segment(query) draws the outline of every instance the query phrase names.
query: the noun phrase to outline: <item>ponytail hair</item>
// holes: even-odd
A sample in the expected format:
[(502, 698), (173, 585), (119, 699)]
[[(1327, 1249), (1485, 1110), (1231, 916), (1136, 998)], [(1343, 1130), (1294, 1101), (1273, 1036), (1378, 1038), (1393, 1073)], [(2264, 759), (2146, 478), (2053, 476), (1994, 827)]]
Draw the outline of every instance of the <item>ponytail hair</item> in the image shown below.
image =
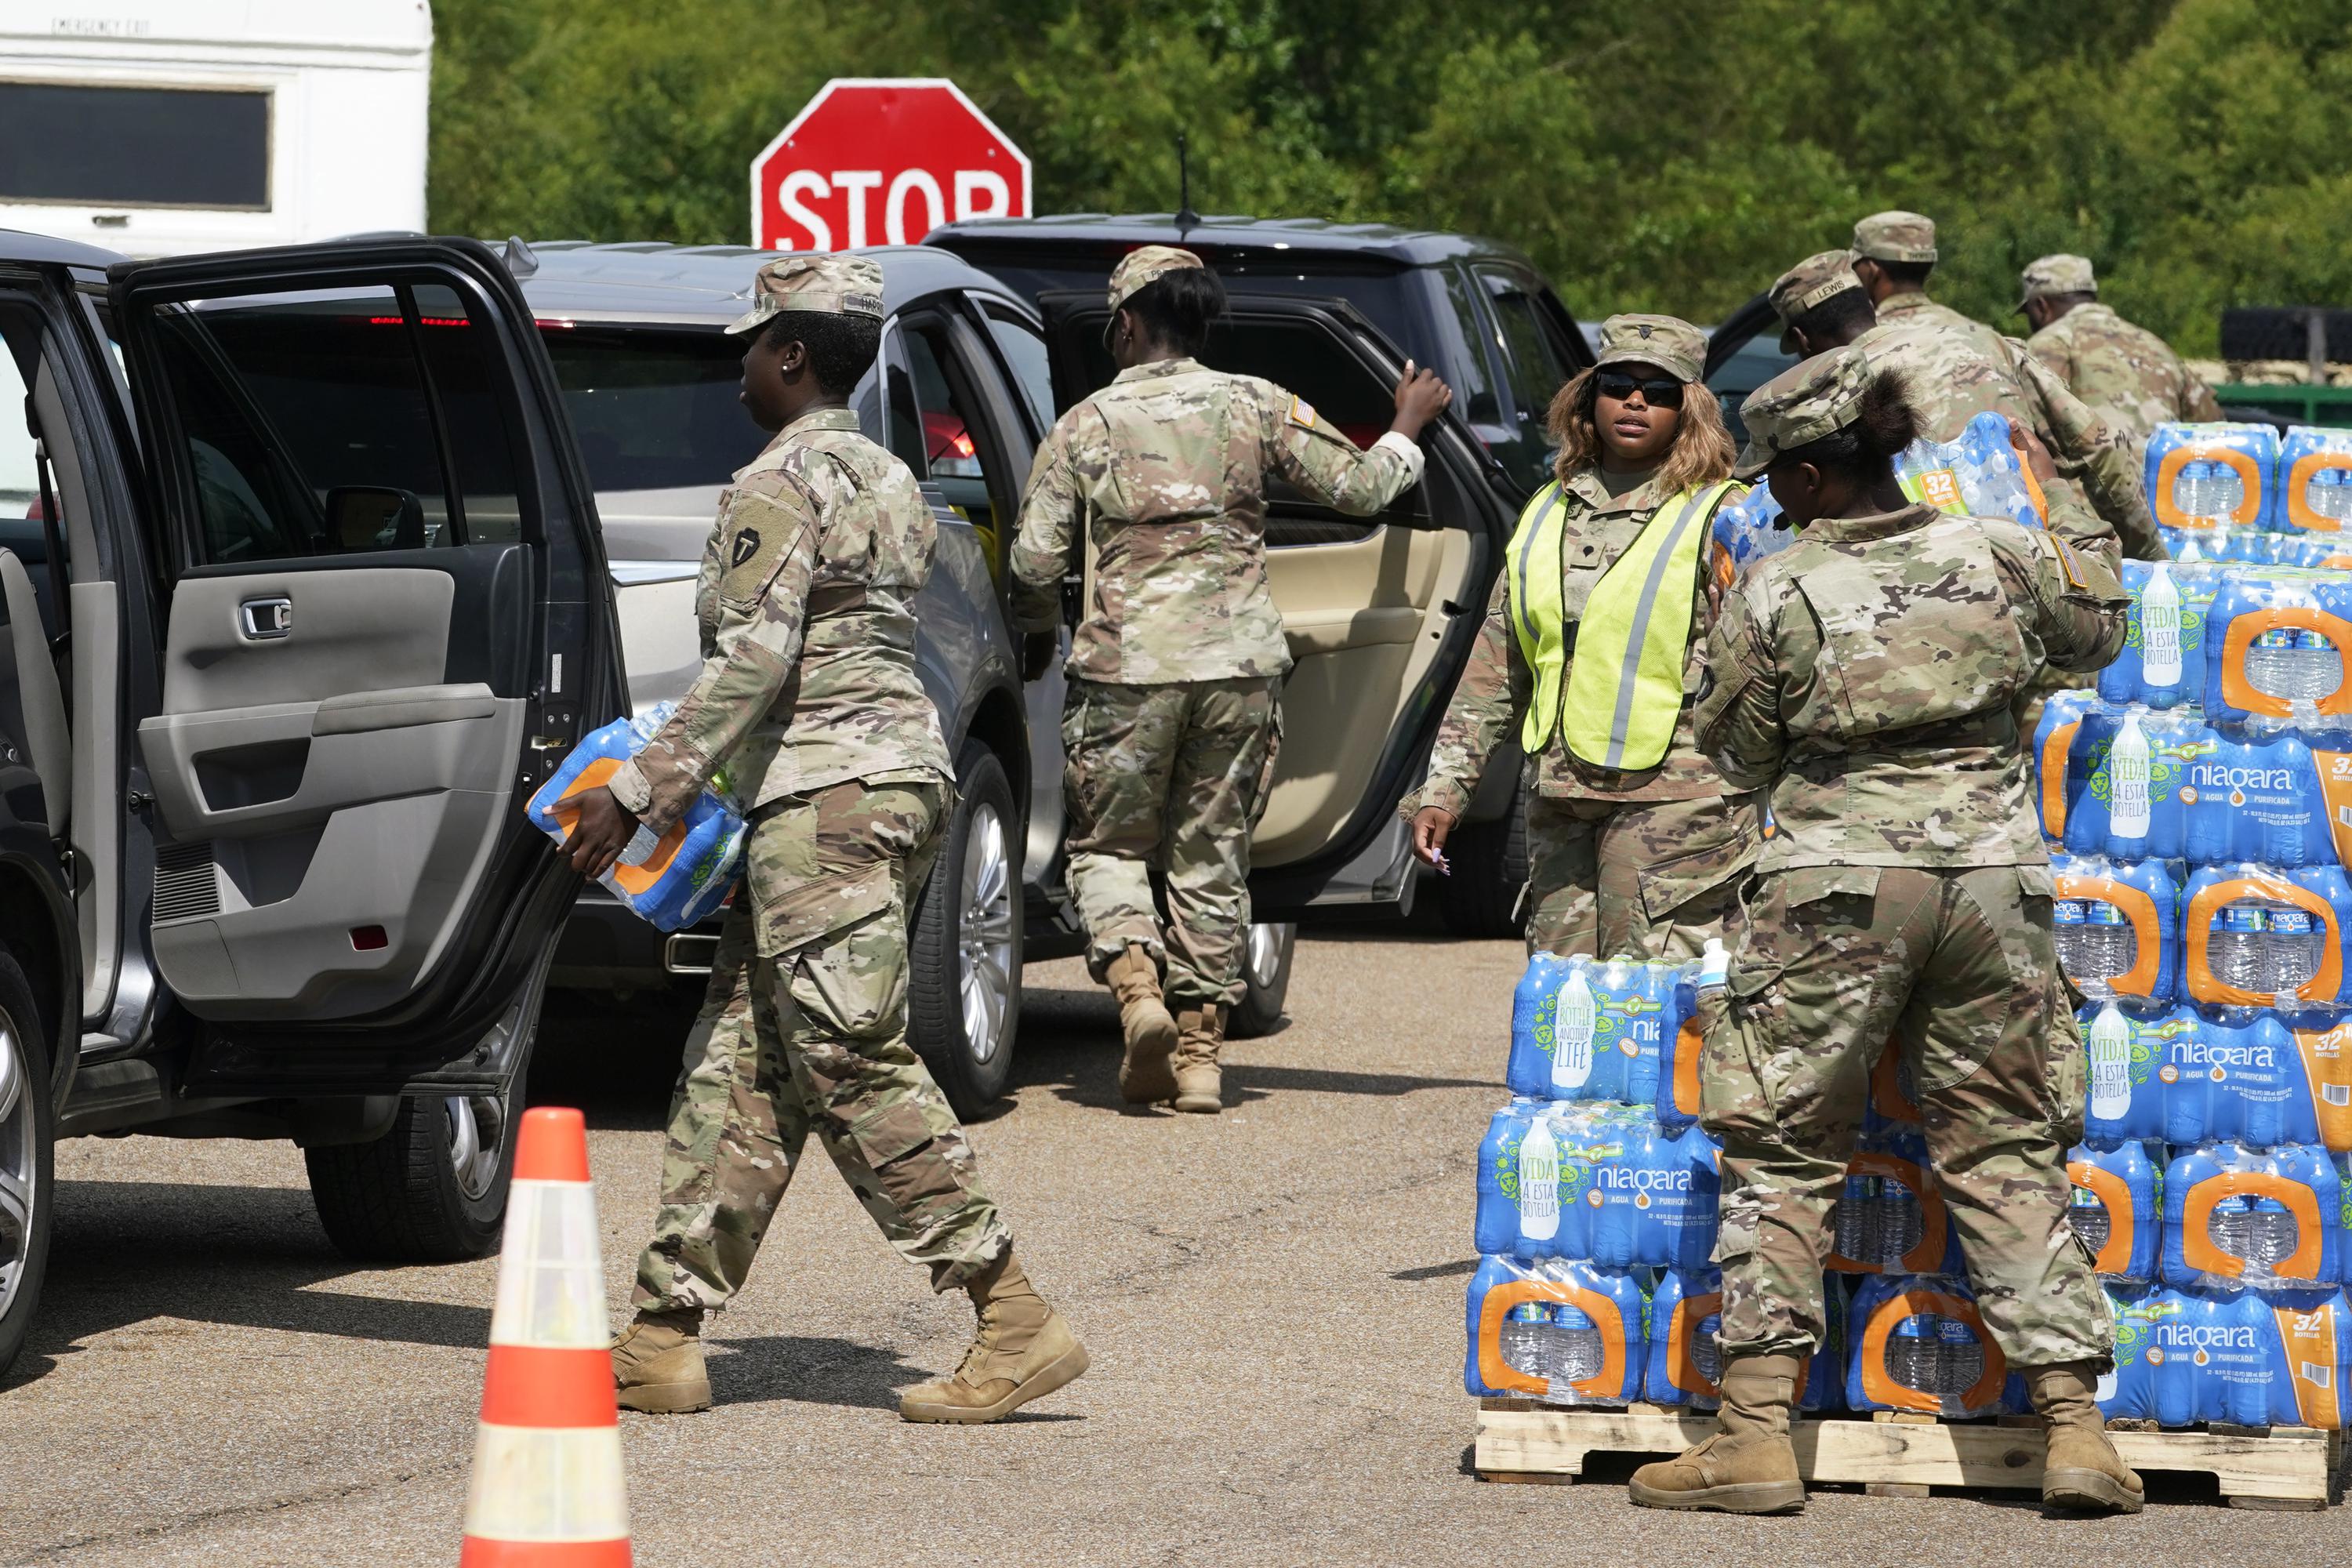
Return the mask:
[(1874, 480), (1891, 468), (1894, 458), (1919, 437), (1921, 419), (1911, 395), (1910, 383), (1904, 374), (1891, 370), (1877, 372), (1864, 388), (1857, 418), (1832, 433), (1783, 454), (1780, 460), (1807, 463), (1826, 471), (1835, 470), (1861, 479)]

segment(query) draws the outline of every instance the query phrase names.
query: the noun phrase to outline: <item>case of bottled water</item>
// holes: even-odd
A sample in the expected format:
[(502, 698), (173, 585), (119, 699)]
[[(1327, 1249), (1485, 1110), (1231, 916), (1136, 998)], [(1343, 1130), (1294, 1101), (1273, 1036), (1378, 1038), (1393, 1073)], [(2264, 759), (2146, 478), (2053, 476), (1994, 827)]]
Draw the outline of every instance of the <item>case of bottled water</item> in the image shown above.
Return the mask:
[(1513, 1049), (1506, 1081), (1515, 1093), (1557, 1100), (1601, 1100), (1649, 1105), (1656, 1100), (1661, 1056), (1676, 1005), (1676, 973), (1671, 966), (1620, 957), (1607, 962), (1539, 955), (1531, 962), (1515, 997)]
[[(2043, 703), (2033, 738), (2036, 808), (2043, 837), (2053, 844), (2063, 842), (2071, 804), (2087, 785), (2089, 774), (2088, 743), (2080, 736), (2084, 719), (2102, 704), (2097, 693), (2088, 690), (2066, 689), (2051, 693)], [(2079, 749), (2082, 762), (2073, 760)]]
[[(719, 907), (735, 885), (745, 829), (740, 815), (719, 789), (707, 786), (675, 826), (660, 836), (642, 827), (625, 847), (618, 862), (599, 879), (625, 906), (662, 931), (676, 931), (696, 924)], [(667, 701), (641, 716), (607, 724), (583, 739), (525, 807), (530, 820), (561, 845), (567, 840), (578, 821), (577, 795), (609, 780), (622, 763), (640, 752), (667, 721), (676, 705)]]
[(2026, 1411), (2029, 1405), (2021, 1379), (2009, 1373), (2006, 1360), (1985, 1326), (1965, 1278), (1945, 1275), (1877, 1275), (1864, 1279), (1856, 1289), (1848, 1315), (1849, 1354), (1845, 1392), (1847, 1407), (1858, 1411), (1898, 1409), (1958, 1417)]
[(1895, 1128), (1863, 1136), (1849, 1161), (1845, 1180), (1831, 1215), (1834, 1247), (1826, 1267), (1842, 1273), (1933, 1274), (1963, 1272), (1961, 1255), (1923, 1138), (1916, 1130)]
[(2144, 481), (2150, 508), (2159, 526), (2198, 531), (2232, 525), (2242, 528), (2274, 528), (2274, 496), (2276, 489), (2280, 438), (2272, 426), (2249, 423), (2171, 423), (2158, 426), (2146, 447)]
[(2053, 858), (2053, 942), (2061, 968), (2086, 997), (2102, 1001), (2119, 997), (2157, 1004), (2171, 1000), (2179, 989), (2182, 947), (2179, 889), (2167, 862), (2155, 859), (2126, 864), (2095, 857)]
[(2234, 1142), (2210, 1142), (2176, 1150), (2164, 1173), (2161, 1277), (2168, 1285), (2266, 1291), (2341, 1284), (2344, 1217), (2342, 1174), (2324, 1147), (2290, 1144), (2260, 1150)]
[(2284, 567), (2229, 569), (2208, 611), (2204, 640), (2206, 668), (2203, 705), (2208, 720), (2220, 726), (2259, 717), (2301, 725), (2352, 713), (2352, 689), (2347, 689), (2344, 650), (2352, 644), (2352, 583), (2340, 573)]
[(2009, 520), (2034, 529), (2046, 526), (2047, 499), (2011, 443), (2006, 417), (1989, 411), (1975, 416), (1954, 440), (1943, 443), (1921, 438), (1897, 456), (1895, 465), (1899, 485), (1909, 499), (1931, 504), (1948, 513)]
[(2202, 750), (2186, 767), (2185, 858), (2200, 866), (2247, 860), (2275, 868), (2339, 864), (2315, 754), (2303, 736), (2276, 721), (2257, 720), (2239, 727), (2243, 740), (2224, 739), (2209, 731)]
[(2156, 1277), (2160, 1248), (2161, 1195), (2158, 1168), (2141, 1142), (2125, 1140), (2112, 1142), (2079, 1144), (2068, 1153), (2067, 1172), (2071, 1184), (2069, 1215), (2071, 1227), (2093, 1255), (2099, 1274), (2126, 1280), (2149, 1280)]
[(1662, 1126), (1676, 1132), (1693, 1123), (1699, 1113), (1703, 1037), (1696, 996), (1698, 965), (1690, 963), (1674, 971), (1674, 1005), (1662, 1034), (1663, 1047), (1657, 1073), (1656, 1113)]
[(2166, 1137), (2168, 1093), (2183, 1073), (2203, 1070), (2205, 1019), (2195, 1008), (2183, 1004), (2166, 1007), (2141, 1007), (2108, 1002), (2085, 1007), (2077, 1016), (2086, 1057), (2085, 1139), (2093, 1143), (2110, 1144), (2125, 1141), (2160, 1140)]
[(1528, 1263), (1498, 1255), (1482, 1258), (1468, 1289), (1465, 1314), (1465, 1387), (1473, 1396), (1519, 1395), (1558, 1405), (1622, 1405), (1640, 1397), (1647, 1363), (1645, 1291), (1636, 1272), (1560, 1260)]
[(2160, 710), (2200, 703), (2205, 672), (2203, 639), (2209, 609), (2221, 584), (2224, 568), (2215, 564), (2131, 561), (2121, 563), (2122, 583), (2131, 600), (2125, 647), (2114, 662), (2100, 673), (2097, 690), (2103, 700), (2118, 704), (2137, 702)]
[[(1649, 1302), (1647, 1368), (1643, 1396), (1652, 1404), (1711, 1410), (1719, 1405), (1721, 1280), (1719, 1269), (1708, 1266), (1660, 1272)], [(1843, 1406), (1846, 1291), (1838, 1276), (1827, 1276), (1822, 1284), (1827, 1332), (1801, 1374), (1797, 1408), (1809, 1414), (1834, 1410)]]
[(2278, 526), (2331, 537), (2352, 529), (2352, 430), (2297, 426), (2285, 432), (2279, 458)]
[(2110, 1286), (2109, 1300), (2116, 1321), (2116, 1370), (2099, 1383), (2098, 1395), (2103, 1412), (2111, 1418), (2153, 1419), (2169, 1426), (2208, 1422), (2305, 1426), (2335, 1430), (2344, 1426), (2343, 1379), (2352, 1366), (2352, 1328), (2343, 1293), (2327, 1289), (2264, 1293), (2224, 1289), (2150, 1287)]
[(2068, 759), (2069, 773), (2084, 774), (2080, 789), (2070, 789), (2062, 838), (2074, 854), (2105, 855), (2120, 860), (2176, 859), (2183, 856), (2190, 818), (2207, 795), (2192, 783), (2221, 743), (2194, 710), (2161, 711), (2136, 704), (2117, 705), (2102, 702), (2084, 711)]
[(1765, 483), (1758, 482), (1740, 497), (1719, 508), (1715, 516), (1709, 545), (1709, 570), (1718, 589), (1728, 589), (1749, 563), (1787, 547), (1796, 536)]
[(2195, 869), (2181, 891), (2181, 987), (2185, 998), (2216, 1007), (2326, 1007), (2352, 1001), (2345, 987), (2343, 943), (2347, 924), (2352, 924), (2352, 884), (2336, 866), (2311, 866), (2274, 870), (2242, 862)]

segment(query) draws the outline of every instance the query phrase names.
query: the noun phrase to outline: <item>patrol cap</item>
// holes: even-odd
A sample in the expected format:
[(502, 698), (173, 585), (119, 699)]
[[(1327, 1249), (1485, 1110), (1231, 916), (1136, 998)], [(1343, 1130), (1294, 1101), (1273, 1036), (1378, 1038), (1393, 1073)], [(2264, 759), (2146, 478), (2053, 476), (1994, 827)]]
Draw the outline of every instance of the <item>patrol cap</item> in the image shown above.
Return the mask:
[(1676, 317), (1649, 314), (1618, 314), (1604, 321), (1600, 331), (1596, 364), (1639, 363), (1657, 367), (1685, 384), (1697, 382), (1703, 377), (1706, 343), (1698, 330)]
[(1870, 215), (1854, 225), (1852, 251), (1855, 257), (1898, 263), (1935, 263), (1937, 258), (1934, 221), (1919, 214), (1896, 210)]
[(1123, 257), (1109, 278), (1108, 306), (1114, 312), (1139, 290), (1171, 272), (1204, 267), (1202, 258), (1186, 248), (1161, 245), (1146, 245)]
[(1757, 479), (1783, 453), (1801, 447), (1855, 422), (1873, 372), (1863, 351), (1846, 344), (1804, 361), (1777, 375), (1748, 395), (1738, 412), (1748, 436), (1733, 472), (1742, 481)]
[(1863, 288), (1852, 267), (1850, 253), (1840, 249), (1813, 254), (1782, 274), (1769, 289), (1768, 300), (1785, 329), (1798, 318), (1827, 300), (1848, 289), (1859, 290)]
[(730, 325), (726, 331), (738, 335), (754, 331), (773, 317), (787, 310), (858, 315), (879, 321), (884, 317), (882, 271), (877, 262), (862, 256), (822, 253), (788, 256), (761, 265), (753, 284), (751, 309)]
[(2074, 294), (2095, 295), (2097, 291), (2093, 264), (2087, 258), (2068, 254), (2056, 254), (2041, 257), (2024, 268), (2021, 275), (2022, 291), (2017, 310), (2021, 311), (2025, 303), (2036, 299)]

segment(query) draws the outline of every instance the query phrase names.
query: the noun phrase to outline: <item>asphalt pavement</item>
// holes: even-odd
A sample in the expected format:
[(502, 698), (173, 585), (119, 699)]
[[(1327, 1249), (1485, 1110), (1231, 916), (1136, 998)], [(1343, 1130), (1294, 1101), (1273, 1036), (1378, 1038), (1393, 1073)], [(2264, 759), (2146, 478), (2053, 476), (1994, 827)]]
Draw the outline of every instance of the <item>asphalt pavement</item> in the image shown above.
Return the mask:
[[(1286, 1029), (1232, 1048), (1223, 1117), (1124, 1113), (1115, 1094), (1116, 1012), (1074, 962), (1034, 968), (1013, 1106), (972, 1134), (1032, 1275), (1068, 1314), (1094, 1356), (1089, 1376), (994, 1428), (914, 1427), (896, 1419), (897, 1393), (958, 1360), (971, 1313), (895, 1258), (814, 1145), (745, 1296), (709, 1330), (719, 1407), (702, 1416), (624, 1416), (636, 1561), (642, 1563), (2340, 1563), (2352, 1552), (2352, 1514), (2242, 1513), (2171, 1489), (2137, 1520), (2049, 1521), (2024, 1494), (1892, 1501), (1825, 1489), (1800, 1519), (1748, 1521), (1643, 1513), (1615, 1485), (1489, 1486), (1466, 1471), (1474, 1407), (1460, 1387), (1475, 1151), (1500, 1089), (1516, 948), (1446, 941), (1416, 925), (1303, 936)], [(340, 1259), (315, 1222), (299, 1154), (284, 1145), (131, 1138), (61, 1146), (59, 1226), (46, 1313), (0, 1402), (0, 1563), (393, 1565), (456, 1562), (496, 1265), (373, 1270)], [(573, 1008), (550, 1019), (530, 1082), (533, 1100), (585, 1107), (615, 1321), (653, 1204), (678, 1015)]]

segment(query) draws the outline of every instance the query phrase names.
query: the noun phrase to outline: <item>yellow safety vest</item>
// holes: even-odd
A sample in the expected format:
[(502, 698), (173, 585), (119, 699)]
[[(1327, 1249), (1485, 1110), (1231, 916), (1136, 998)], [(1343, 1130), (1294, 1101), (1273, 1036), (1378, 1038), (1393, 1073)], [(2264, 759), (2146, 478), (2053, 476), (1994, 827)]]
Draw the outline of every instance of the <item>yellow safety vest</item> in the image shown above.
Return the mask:
[(1662, 763), (1671, 745), (1683, 698), (1683, 670), (1698, 584), (1698, 563), (1714, 513), (1738, 485), (1726, 481), (1684, 489), (1660, 508), (1634, 542), (1595, 582), (1573, 628), (1564, 605), (1566, 505), (1558, 482), (1540, 491), (1523, 512), (1506, 554), (1513, 628), (1524, 659), (1534, 675), (1534, 695), (1522, 723), (1522, 747), (1530, 757), (1540, 752), (1557, 727), (1570, 752), (1588, 764), (1624, 772), (1641, 772)]

